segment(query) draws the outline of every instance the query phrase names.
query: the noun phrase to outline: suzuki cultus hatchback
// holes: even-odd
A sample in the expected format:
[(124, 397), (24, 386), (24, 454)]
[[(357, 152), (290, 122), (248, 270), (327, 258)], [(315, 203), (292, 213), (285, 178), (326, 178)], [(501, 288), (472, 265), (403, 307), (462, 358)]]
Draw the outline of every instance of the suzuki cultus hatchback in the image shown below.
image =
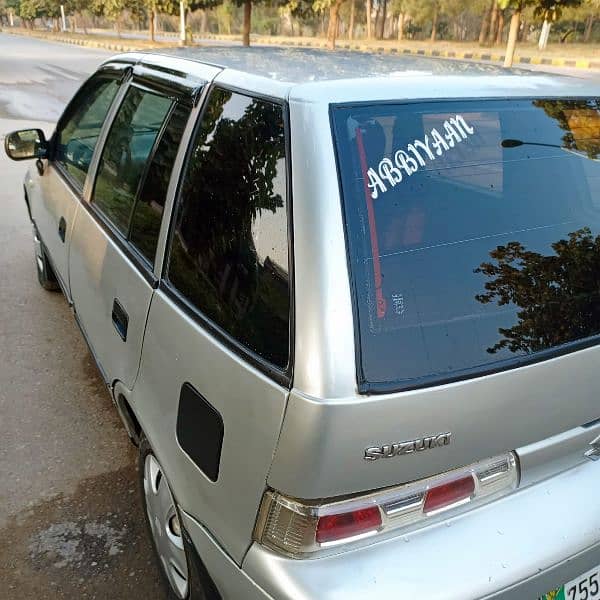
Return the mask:
[(109, 60), (80, 88), (49, 141), (36, 129), (8, 134), (5, 146), (10, 158), (37, 160), (25, 179), (25, 201), (32, 221), (38, 277), (44, 288), (61, 288), (71, 306), (132, 440), (139, 446), (141, 489), (149, 527), (170, 597), (299, 600), (451, 599), (556, 597), (577, 600), (600, 599), (600, 448), (600, 89), (587, 81), (420, 58), (276, 49), (212, 48), (160, 54), (124, 54)]

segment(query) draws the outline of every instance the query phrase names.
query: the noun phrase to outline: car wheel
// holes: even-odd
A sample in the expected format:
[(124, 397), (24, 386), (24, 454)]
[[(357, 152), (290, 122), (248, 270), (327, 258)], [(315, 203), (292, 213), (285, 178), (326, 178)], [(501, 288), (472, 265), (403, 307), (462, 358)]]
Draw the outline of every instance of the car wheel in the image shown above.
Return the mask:
[(212, 587), (204, 585), (202, 575), (203, 567), (198, 557), (192, 555), (191, 544), (186, 532), (182, 528), (178, 509), (162, 468), (146, 439), (142, 434), (139, 447), (139, 474), (142, 500), (148, 529), (150, 534), (168, 600), (208, 600), (214, 597)]
[(56, 291), (60, 290), (56, 277), (47, 257), (45, 250), (40, 240), (34, 231), (35, 255), (38, 281), (43, 289), (50, 291)]

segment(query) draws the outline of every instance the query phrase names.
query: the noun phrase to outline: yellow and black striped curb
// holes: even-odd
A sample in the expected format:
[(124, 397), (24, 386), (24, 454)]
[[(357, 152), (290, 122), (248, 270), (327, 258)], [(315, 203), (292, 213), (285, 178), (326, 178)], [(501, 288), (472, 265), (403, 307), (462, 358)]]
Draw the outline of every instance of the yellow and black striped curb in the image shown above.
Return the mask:
[[(405, 47), (377, 46), (373, 44), (364, 44), (338, 40), (335, 48), (387, 54), (398, 54), (469, 60), (498, 62), (503, 63), (505, 58), (504, 54), (500, 54), (489, 52), (466, 52), (450, 50), (418, 49)], [(587, 69), (600, 69), (600, 60), (594, 60), (571, 58), (549, 58), (534, 56), (527, 56), (515, 55), (513, 64), (522, 64), (541, 65)], [(252, 36), (252, 42), (257, 44), (304, 47), (327, 48), (327, 43), (322, 40), (311, 40), (303, 39), (299, 40), (281, 39), (274, 37), (258, 37)], [(195, 35), (194, 40), (209, 39), (225, 41), (241, 40), (241, 36), (206, 34), (201, 36)]]
[[(74, 38), (53, 34), (47, 34), (39, 32), (13, 31), (15, 30), (0, 29), (1, 33), (6, 33), (39, 39), (93, 48), (105, 49), (117, 52), (125, 52), (138, 51), (153, 48), (149, 45), (143, 46), (139, 44), (124, 42), (120, 42), (116, 43), (99, 40)], [(155, 47), (166, 47), (162, 44)]]
[[(406, 47), (378, 46), (371, 44), (352, 43), (347, 41), (338, 41), (335, 48), (359, 51), (398, 55), (412, 55), (455, 59), (498, 62), (502, 64), (505, 55), (488, 52), (466, 52), (450, 50), (415, 49)], [(9, 30), (1, 28), (2, 32), (87, 47), (106, 49), (118, 52), (137, 51), (151, 48), (153, 46), (137, 44), (132, 40), (131, 42), (117, 41), (113, 43), (102, 40), (84, 39), (39, 32)], [(600, 69), (600, 60), (594, 60), (571, 58), (550, 58), (515, 55), (513, 64), (545, 65), (549, 66), (588, 69)], [(256, 44), (297, 47), (327, 48), (327, 43), (323, 40), (301, 39), (297, 40), (273, 37), (252, 36), (252, 42)], [(205, 39), (220, 41), (238, 41), (242, 39), (239, 35), (196, 34), (192, 37), (197, 43)], [(165, 43), (156, 45), (157, 48), (165, 47)], [(170, 36), (176, 37), (177, 33)], [(161, 35), (169, 35), (161, 32)]]

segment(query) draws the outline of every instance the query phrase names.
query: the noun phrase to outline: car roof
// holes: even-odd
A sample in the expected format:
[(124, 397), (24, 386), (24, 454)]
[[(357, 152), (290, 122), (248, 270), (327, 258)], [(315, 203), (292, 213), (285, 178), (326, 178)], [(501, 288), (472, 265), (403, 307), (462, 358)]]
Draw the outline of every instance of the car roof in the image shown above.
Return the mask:
[(600, 86), (588, 79), (534, 72), (521, 69), (505, 69), (499, 66), (483, 63), (390, 53), (384, 54), (342, 50), (334, 51), (306, 48), (218, 46), (204, 47), (194, 46), (120, 55), (119, 59), (142, 63), (148, 66), (159, 60), (163, 69), (167, 64), (182, 72), (198, 63), (212, 66), (219, 70), (217, 81), (258, 93), (298, 101), (337, 103), (367, 101), (489, 97), (600, 96)]

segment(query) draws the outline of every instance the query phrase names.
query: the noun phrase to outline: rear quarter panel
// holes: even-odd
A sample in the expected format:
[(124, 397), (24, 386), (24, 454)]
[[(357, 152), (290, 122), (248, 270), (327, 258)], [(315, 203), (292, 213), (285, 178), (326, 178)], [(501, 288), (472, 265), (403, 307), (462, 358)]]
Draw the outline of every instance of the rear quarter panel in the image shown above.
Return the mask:
[[(257, 513), (281, 427), (288, 391), (249, 366), (210, 336), (160, 290), (153, 295), (144, 342), (140, 372), (132, 397), (133, 408), (169, 479), (175, 498), (183, 509), (205, 527), (218, 541), (236, 562), (240, 563), (250, 544)], [(214, 483), (202, 472), (180, 446), (176, 437), (176, 425), (180, 392), (183, 383), (189, 383), (221, 414), (224, 424), (224, 435), (218, 480)], [(201, 423), (188, 422), (185, 426), (200, 431)]]

